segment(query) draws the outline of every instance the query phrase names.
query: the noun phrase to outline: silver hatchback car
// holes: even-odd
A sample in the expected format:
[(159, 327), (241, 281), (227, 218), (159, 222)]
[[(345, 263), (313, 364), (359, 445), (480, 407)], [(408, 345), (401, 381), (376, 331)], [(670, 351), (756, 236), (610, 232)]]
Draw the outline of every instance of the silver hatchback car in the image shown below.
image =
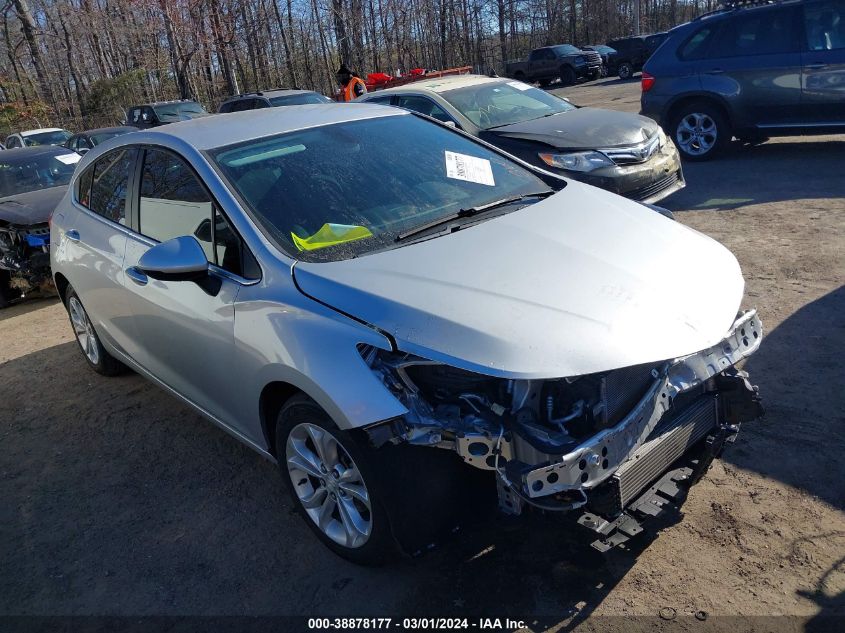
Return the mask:
[(605, 549), (622, 542), (705, 469), (743, 422), (760, 415), (759, 398), (735, 364), (758, 349), (763, 332), (755, 311), (739, 312), (744, 284), (737, 261), (723, 246), (642, 205), (539, 169), (426, 117), (385, 106), (298, 106), (209, 117), (111, 139), (86, 153), (51, 221), (51, 267), (83, 355), (94, 371), (111, 376), (129, 366), (277, 463), (305, 521), (332, 550), (358, 563), (377, 564), (399, 549), (413, 553), (489, 505), (511, 515), (534, 510), (564, 512), (597, 534), (594, 546)]

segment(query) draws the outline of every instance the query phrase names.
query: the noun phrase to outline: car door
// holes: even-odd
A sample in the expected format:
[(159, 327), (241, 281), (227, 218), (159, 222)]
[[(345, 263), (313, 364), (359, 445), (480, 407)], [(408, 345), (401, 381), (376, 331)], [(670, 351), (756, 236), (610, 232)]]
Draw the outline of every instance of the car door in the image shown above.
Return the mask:
[(722, 21), (706, 60), (701, 63), (701, 81), (703, 90), (720, 94), (731, 104), (734, 124), (738, 127), (777, 127), (797, 123), (801, 117), (801, 57), (799, 39), (798, 16), (795, 6), (777, 6), (772, 8), (756, 9), (737, 13)]
[[(251, 282), (244, 277), (246, 249), (194, 171), (185, 160), (170, 150), (146, 147), (141, 158), (135, 194), (137, 203), (132, 225), (135, 230), (127, 241), (124, 284), (135, 327), (131, 356), (149, 373), (220, 421), (234, 427), (238, 417), (238, 398), (231, 375), (235, 363), (234, 324), (234, 303), (240, 287)], [(154, 244), (185, 235), (194, 235), (206, 253), (210, 264), (209, 278), (200, 282), (157, 280), (147, 277), (136, 268), (142, 255)]]
[(125, 352), (133, 332), (128, 313), (123, 282), (123, 263), (128, 232), (127, 225), (130, 181), (135, 169), (138, 149), (123, 147), (106, 153), (84, 171), (77, 180), (71, 205), (63, 205), (56, 211), (57, 223), (67, 229), (60, 237), (56, 257), (63, 262), (62, 268), (79, 297), (97, 331), (100, 338), (119, 350)]
[(803, 122), (817, 126), (845, 126), (845, 0), (821, 0), (823, 1), (806, 3), (803, 7), (804, 20), (803, 21), (806, 46), (802, 56), (802, 102)]

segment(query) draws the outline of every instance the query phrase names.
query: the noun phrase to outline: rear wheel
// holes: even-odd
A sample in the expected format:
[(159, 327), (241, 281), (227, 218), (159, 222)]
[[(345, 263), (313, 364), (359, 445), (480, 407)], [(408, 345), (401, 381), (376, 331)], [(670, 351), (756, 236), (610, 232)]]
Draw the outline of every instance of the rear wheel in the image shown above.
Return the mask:
[(573, 68), (569, 66), (563, 66), (560, 70), (560, 80), (563, 85), (571, 85), (575, 83), (576, 79), (576, 74)]
[(618, 77), (623, 80), (628, 80), (633, 76), (634, 72), (633, 65), (629, 62), (623, 62), (618, 65), (617, 73), (618, 71)]
[(693, 161), (700, 161), (707, 160), (716, 156), (724, 150), (731, 141), (732, 134), (728, 120), (719, 108), (707, 102), (693, 102), (682, 107), (672, 119), (671, 128), (673, 138), (682, 156), (686, 159)]
[(92, 323), (79, 298), (75, 291), (69, 287), (66, 293), (66, 306), (77, 342), (89, 366), (96, 372), (106, 376), (114, 376), (122, 373), (125, 367), (122, 363), (110, 355), (102, 345)]

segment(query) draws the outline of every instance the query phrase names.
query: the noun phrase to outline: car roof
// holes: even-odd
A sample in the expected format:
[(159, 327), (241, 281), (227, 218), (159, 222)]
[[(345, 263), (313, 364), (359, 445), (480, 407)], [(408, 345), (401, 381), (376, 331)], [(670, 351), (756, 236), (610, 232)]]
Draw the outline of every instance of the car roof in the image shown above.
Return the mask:
[(370, 94), (416, 92), (422, 91), (436, 93), (438, 94), (460, 88), (480, 85), (513, 81), (506, 78), (496, 77), (489, 77), (481, 75), (456, 75), (417, 81), (407, 84), (374, 92)]
[(240, 94), (227, 98), (225, 102), (235, 101), (246, 98), (264, 97), (271, 98), (284, 95), (310, 94), (316, 91), (299, 89), (273, 89), (271, 90), (267, 90)]
[(33, 157), (41, 155), (52, 155), (71, 154), (76, 153), (71, 150), (61, 146), (45, 145), (38, 146), (6, 149), (2, 153), (2, 160), (8, 160), (18, 158), (24, 158), (28, 156)]
[(61, 128), (39, 128), (37, 129), (33, 129), (19, 132), (20, 135), (25, 137), (26, 136), (33, 135), (38, 133), (57, 132), (66, 131)]
[(90, 135), (113, 132), (119, 132), (123, 131), (127, 132), (133, 132), (138, 130), (138, 127), (128, 126), (115, 126), (111, 127), (95, 128), (78, 132), (73, 136), (86, 135)]
[(274, 108), (228, 113), (224, 116), (215, 115), (173, 123), (142, 132), (144, 141), (167, 137), (181, 140), (200, 150), (206, 150), (304, 129), (345, 122), (393, 116), (409, 115), (406, 111), (396, 108), (361, 103), (286, 106), (283, 116)]

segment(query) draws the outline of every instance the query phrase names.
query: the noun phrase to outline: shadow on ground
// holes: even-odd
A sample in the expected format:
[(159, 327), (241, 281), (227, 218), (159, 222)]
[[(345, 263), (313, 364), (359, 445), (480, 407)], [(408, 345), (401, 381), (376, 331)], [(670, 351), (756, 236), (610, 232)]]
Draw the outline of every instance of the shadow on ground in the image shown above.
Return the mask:
[(73, 341), (0, 364), (0, 383), (10, 387), (10, 393), (36, 393), (31, 383), (45, 385), (29, 402), (12, 402), (7, 420), (0, 427), (0, 554), (0, 614), (90, 614), (113, 615), (220, 614), (353, 616), (403, 613), (417, 615), (504, 615), (546, 614), (553, 622), (590, 613), (625, 575), (648, 542), (643, 538), (633, 550), (606, 558), (588, 547), (591, 534), (565, 520), (500, 521), (465, 530), (425, 556), (382, 569), (360, 568), (342, 561), (317, 542), (285, 496), (276, 467), (133, 373), (110, 379), (89, 372)]
[(748, 359), (745, 369), (749, 372), (753, 383), (758, 383), (767, 413), (762, 420), (744, 425), (738, 443), (723, 455), (723, 459), (744, 469), (751, 470), (808, 492), (840, 510), (845, 510), (844, 468), (840, 457), (832, 456), (829, 447), (845, 446), (845, 369), (841, 355), (845, 347), (845, 285), (804, 306), (766, 335), (758, 351)]
[[(815, 142), (794, 142), (779, 140), (756, 146), (744, 146), (736, 140), (724, 156), (708, 162), (685, 162), (683, 166), (688, 186), (660, 203), (674, 211), (731, 210), (749, 205), (794, 200), (823, 200), (845, 196), (845, 179), (842, 174), (842, 158), (845, 154), (845, 138), (842, 140), (831, 140)], [(801, 160), (795, 160), (796, 151), (801, 153)]]

